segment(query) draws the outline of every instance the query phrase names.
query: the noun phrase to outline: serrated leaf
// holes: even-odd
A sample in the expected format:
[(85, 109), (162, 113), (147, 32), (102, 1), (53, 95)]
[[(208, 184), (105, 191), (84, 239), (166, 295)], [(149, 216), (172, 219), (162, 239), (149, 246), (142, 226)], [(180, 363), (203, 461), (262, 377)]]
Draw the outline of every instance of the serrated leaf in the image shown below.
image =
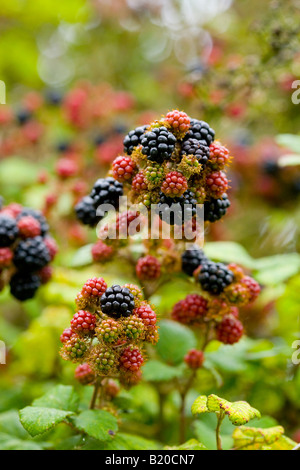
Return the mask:
[(72, 386), (58, 385), (52, 389), (43, 396), (35, 400), (32, 405), (36, 407), (41, 407), (58, 409), (60, 410), (76, 412), (78, 410), (79, 402), (79, 396), (74, 390)]
[(166, 450), (207, 450), (207, 448), (201, 443), (195, 439), (191, 439), (179, 446), (167, 446), (163, 449)]
[(20, 411), (20, 420), (23, 426), (28, 433), (33, 437), (46, 432), (65, 420), (65, 419), (73, 414), (72, 412), (68, 411), (64, 411), (50, 408), (36, 407), (29, 406), (25, 408)]
[(149, 360), (146, 364), (143, 369), (143, 376), (144, 380), (154, 382), (169, 381), (177, 377), (181, 376), (183, 372), (181, 368), (177, 367), (170, 366), (160, 361), (156, 360)]
[(269, 428), (256, 428), (241, 426), (243, 427), (238, 428), (233, 432), (234, 444), (235, 449), (242, 450), (291, 450), (298, 444), (283, 434), (285, 430), (280, 426), (276, 426)]
[(243, 401), (234, 402), (230, 402), (213, 394), (212, 394), (207, 397), (205, 396), (201, 396), (197, 398), (192, 406), (192, 412), (194, 415), (196, 414), (208, 412), (213, 412), (219, 414), (222, 410), (228, 416), (230, 421), (236, 426), (240, 426), (247, 423), (249, 421), (254, 418), (260, 418), (260, 412), (254, 408), (250, 406), (247, 402)]
[(197, 343), (194, 333), (189, 328), (174, 321), (168, 320), (163, 320), (160, 322), (159, 339), (156, 349), (160, 357), (171, 364), (176, 364), (182, 361), (187, 352), (191, 349), (195, 348)]
[(280, 439), (284, 432), (283, 427), (279, 426), (268, 428), (255, 428), (243, 426), (234, 430), (233, 434), (234, 444), (234, 448), (240, 450), (261, 450), (262, 447), (266, 445), (269, 446), (279, 439)]
[(207, 396), (199, 396), (194, 402), (191, 409), (193, 415), (210, 412), (207, 406)]
[(106, 411), (102, 410), (87, 410), (72, 419), (77, 429), (84, 432), (95, 439), (103, 441), (111, 440), (118, 429), (117, 419), (110, 413)]
[(260, 412), (254, 408), (251, 407), (248, 403), (244, 401), (230, 402), (217, 396), (212, 394), (208, 397), (207, 402), (207, 406), (210, 411), (217, 412), (223, 410), (228, 417), (231, 422), (236, 426), (240, 426), (248, 422), (254, 418), (260, 418)]

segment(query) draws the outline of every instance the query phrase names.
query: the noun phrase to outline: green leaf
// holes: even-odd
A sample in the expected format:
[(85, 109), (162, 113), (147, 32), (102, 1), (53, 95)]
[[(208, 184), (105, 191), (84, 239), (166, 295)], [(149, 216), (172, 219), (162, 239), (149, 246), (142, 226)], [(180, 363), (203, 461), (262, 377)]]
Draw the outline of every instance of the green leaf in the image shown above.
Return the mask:
[(159, 355), (162, 359), (171, 364), (176, 364), (182, 361), (188, 351), (196, 347), (197, 343), (194, 333), (187, 327), (171, 320), (163, 320), (160, 322), (159, 339), (156, 348)]
[(207, 397), (205, 396), (201, 396), (196, 399), (192, 406), (192, 413), (195, 415), (208, 412), (213, 412), (217, 414), (223, 411), (227, 416), (228, 414), (229, 419), (235, 426), (239, 426), (245, 424), (249, 421), (254, 418), (260, 418), (260, 412), (254, 408), (251, 407), (247, 402), (243, 401), (234, 402), (230, 402), (213, 394), (212, 394)]
[(243, 246), (237, 243), (233, 242), (210, 242), (205, 244), (204, 249), (206, 255), (210, 258), (214, 260), (229, 263), (234, 262), (245, 267), (252, 269), (255, 265), (255, 261), (248, 253)]
[(53, 428), (60, 423), (73, 414), (72, 412), (59, 410), (55, 409), (38, 407), (32, 407), (30, 406), (25, 408), (20, 411), (20, 420), (23, 426), (28, 433), (33, 437), (46, 432)]
[(156, 360), (149, 360), (146, 364), (143, 369), (143, 376), (144, 380), (149, 381), (156, 382), (169, 381), (177, 377), (179, 377), (183, 374), (182, 368), (170, 366), (160, 361)]
[(93, 245), (92, 244), (88, 244), (78, 249), (73, 258), (70, 264), (70, 267), (79, 267), (86, 266), (92, 264), (93, 261), (92, 256), (91, 249)]
[(210, 412), (207, 406), (207, 396), (199, 396), (194, 402), (191, 409), (193, 415)]
[(300, 136), (291, 134), (281, 134), (276, 137), (276, 142), (280, 145), (287, 148), (292, 151), (298, 153), (300, 152)]
[(195, 439), (191, 439), (179, 446), (175, 446), (171, 447), (172, 446), (167, 446), (163, 449), (166, 450), (207, 450), (207, 448), (201, 443)]
[(52, 389), (43, 396), (33, 401), (33, 406), (37, 407), (41, 407), (57, 409), (62, 410), (75, 412), (78, 410), (79, 402), (79, 396), (74, 390), (72, 386), (58, 385)]
[(275, 446), (278, 450), (281, 446), (283, 451), (285, 446), (287, 451), (289, 447), (292, 448), (297, 444), (284, 436), (284, 428), (280, 426), (277, 426), (269, 428), (256, 428), (243, 426), (234, 430), (233, 434), (234, 444), (234, 448), (240, 450), (261, 450), (267, 447), (271, 449), (275, 450)]
[(94, 439), (87, 439), (86, 444), (80, 448), (83, 450), (145, 450), (154, 450), (159, 449), (159, 445), (155, 442), (144, 438), (139, 436), (123, 433), (119, 433), (110, 441), (101, 442)]
[(294, 166), (300, 165), (300, 155), (298, 154), (288, 154), (280, 157), (278, 161), (278, 165), (281, 167)]
[(86, 410), (77, 416), (72, 418), (72, 420), (77, 428), (92, 437), (98, 440), (103, 441), (111, 440), (114, 434), (118, 429), (117, 419), (110, 413), (106, 411), (100, 410)]
[(9, 434), (1, 433), (0, 434), (0, 447), (2, 451), (5, 450), (43, 450), (41, 446), (37, 443), (31, 441), (25, 440), (20, 439)]
[(288, 279), (300, 272), (300, 255), (297, 253), (290, 253), (288, 254), (276, 255), (268, 257), (263, 258), (256, 260), (256, 264), (255, 268), (257, 272), (255, 276), (258, 282), (267, 285), (275, 285), (284, 282)]

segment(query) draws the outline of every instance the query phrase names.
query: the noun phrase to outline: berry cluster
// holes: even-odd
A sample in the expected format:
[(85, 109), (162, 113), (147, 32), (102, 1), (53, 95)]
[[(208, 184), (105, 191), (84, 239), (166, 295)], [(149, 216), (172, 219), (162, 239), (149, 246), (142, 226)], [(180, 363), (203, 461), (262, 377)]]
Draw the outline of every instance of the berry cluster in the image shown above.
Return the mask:
[(26, 208), (14, 203), (5, 207), (1, 207), (0, 214), (0, 284), (3, 288), (8, 282), (11, 293), (17, 300), (25, 301), (33, 297), (40, 286), (50, 280), (52, 272), (49, 264), (54, 258), (57, 252), (57, 247), (55, 241), (48, 235), (49, 229), (48, 223), (42, 213), (32, 209)]
[(215, 338), (225, 344), (232, 344), (238, 341), (242, 337), (244, 330), (242, 323), (238, 318), (240, 314), (238, 308), (254, 302), (260, 293), (260, 286), (254, 279), (246, 275), (240, 266), (233, 264), (226, 265), (222, 263), (216, 263), (208, 259), (204, 252), (195, 246), (190, 249), (185, 251), (182, 255), (182, 271), (191, 277), (194, 276), (195, 280), (200, 286), (203, 294), (190, 294), (184, 299), (176, 303), (173, 307), (171, 314), (172, 319), (181, 323), (192, 326), (196, 326), (208, 330), (210, 339)]
[(143, 298), (142, 292), (137, 286), (129, 284), (123, 286), (115, 285), (108, 287), (103, 278), (92, 278), (85, 283), (76, 299), (76, 303), (78, 310), (71, 321), (71, 327), (64, 330), (60, 338), (62, 343), (61, 355), (64, 359), (82, 364), (76, 369), (75, 377), (82, 383), (87, 384), (93, 383), (98, 378), (106, 378), (117, 375), (121, 383), (127, 386), (137, 383), (141, 377), (141, 367), (145, 361), (144, 344), (148, 342), (155, 344), (158, 339), (157, 319), (155, 311)]
[[(184, 207), (189, 204), (192, 208), (191, 217), (196, 215), (195, 208), (196, 204), (205, 202), (206, 220), (212, 222), (219, 220), (226, 213), (229, 203), (226, 193), (229, 184), (224, 171), (230, 160), (229, 151), (218, 142), (214, 142), (215, 134), (207, 123), (190, 118), (186, 113), (175, 110), (170, 112), (159, 120), (152, 123), (148, 126), (131, 131), (124, 139), (124, 150), (128, 154), (122, 157), (118, 157), (113, 164), (113, 174), (118, 181), (124, 182), (123, 171), (120, 167), (121, 177), (117, 175), (116, 167), (126, 159), (126, 167), (131, 162), (126, 179), (132, 190), (131, 194), (132, 202), (145, 204), (145, 201), (149, 201), (149, 192), (155, 193), (156, 197), (152, 198), (152, 202), (157, 203), (164, 210), (159, 216), (170, 225), (180, 225), (184, 223), (183, 216), (178, 216), (177, 220), (167, 216), (173, 204), (178, 204), (178, 212), (183, 212)], [(132, 173), (131, 168), (135, 169), (136, 176)], [(200, 202), (197, 198), (201, 193)], [(223, 210), (218, 209), (220, 204)], [(169, 206), (169, 211), (165, 208)]]
[[(173, 110), (160, 119), (149, 124), (130, 131), (124, 139), (124, 154), (117, 157), (113, 162), (109, 176), (98, 180), (89, 196), (84, 197), (75, 208), (78, 219), (84, 224), (95, 226), (106, 214), (99, 206), (105, 204), (119, 211), (119, 197), (123, 195), (129, 196), (129, 202), (136, 205), (143, 205), (150, 211), (152, 205), (156, 205), (154, 215), (170, 226), (189, 227), (188, 231), (196, 238), (198, 234), (197, 229), (196, 216), (201, 214), (197, 211), (198, 205), (204, 204), (204, 220), (208, 223), (213, 223), (219, 220), (225, 215), (230, 204), (227, 194), (229, 183), (224, 170), (230, 161), (229, 151), (215, 139), (215, 132), (206, 122), (192, 119), (183, 111)], [(102, 262), (111, 257), (106, 254), (104, 248), (101, 244), (99, 257), (96, 247), (93, 251), (93, 259)], [(100, 232), (101, 239), (108, 245), (114, 245), (108, 227)], [(183, 237), (190, 237), (183, 229)], [(117, 235), (113, 240), (120, 240)]]

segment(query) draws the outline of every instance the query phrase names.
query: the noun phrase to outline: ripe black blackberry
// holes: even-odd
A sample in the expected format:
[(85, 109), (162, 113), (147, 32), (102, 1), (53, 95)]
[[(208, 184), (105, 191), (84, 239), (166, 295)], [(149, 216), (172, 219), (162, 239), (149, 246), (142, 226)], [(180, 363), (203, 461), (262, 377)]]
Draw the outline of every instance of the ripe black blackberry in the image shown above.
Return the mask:
[(182, 268), (183, 272), (190, 276), (192, 276), (194, 272), (202, 263), (207, 261), (207, 258), (202, 250), (196, 247), (186, 250), (182, 255)]
[(17, 223), (22, 217), (26, 216), (30, 216), (34, 218), (40, 223), (41, 229), (41, 235), (44, 236), (49, 232), (49, 226), (47, 221), (43, 214), (40, 211), (29, 208), (23, 208), (23, 209), (17, 217)]
[(184, 141), (188, 140), (192, 138), (197, 140), (209, 146), (213, 142), (215, 137), (215, 133), (213, 129), (204, 121), (201, 121), (194, 119), (191, 120), (190, 128), (186, 135), (184, 139)]
[[(103, 204), (109, 204), (114, 206), (112, 207), (118, 208), (119, 204), (119, 199), (123, 194), (123, 184), (117, 181), (111, 177), (103, 178), (97, 180), (94, 186), (90, 195), (94, 202), (94, 207), (97, 208)], [(104, 217), (105, 213), (103, 211), (103, 214), (98, 212), (98, 216)]]
[(17, 121), (19, 125), (23, 126), (25, 124), (32, 118), (32, 114), (30, 110), (23, 108), (25, 109), (20, 109), (17, 111), (15, 116)]
[(193, 217), (197, 215), (197, 201), (193, 192), (188, 190), (182, 196), (178, 197), (169, 197), (165, 196), (161, 191), (160, 196), (160, 201), (157, 206), (157, 211), (161, 220), (162, 220), (170, 225), (182, 225)]
[(212, 198), (204, 203), (204, 220), (212, 223), (217, 221), (219, 220), (226, 214), (227, 210), (230, 206), (230, 202), (226, 193), (224, 193), (221, 199), (216, 199)]
[(49, 251), (42, 237), (39, 236), (34, 238), (29, 238), (20, 242), (15, 249), (13, 261), (14, 265), (19, 269), (23, 271), (30, 271), (28, 272), (36, 271), (41, 269), (49, 263), (51, 259)]
[(210, 152), (209, 147), (205, 143), (193, 138), (188, 138), (190, 139), (185, 140), (182, 145), (181, 155), (195, 155), (200, 164), (204, 166), (207, 164), (209, 158)]
[(0, 213), (0, 247), (8, 247), (12, 245), (15, 241), (18, 235), (19, 230), (16, 222), (13, 218), (6, 215), (1, 215)]
[(223, 292), (225, 288), (233, 282), (234, 278), (233, 274), (224, 264), (220, 263), (215, 263), (208, 260), (202, 264), (198, 279), (201, 285), (202, 289), (212, 294), (217, 295)]
[(101, 217), (97, 216), (96, 210), (94, 206), (94, 202), (92, 198), (88, 196), (87, 196), (85, 197), (84, 197), (79, 201), (75, 207), (75, 210), (77, 218), (80, 221), (85, 225), (91, 226), (92, 227), (96, 226), (101, 219)]
[(101, 298), (101, 308), (102, 312), (113, 317), (130, 316), (135, 307), (134, 297), (128, 288), (117, 285), (113, 285), (113, 286), (107, 289)]
[(170, 159), (175, 148), (176, 138), (172, 133), (168, 131), (166, 127), (162, 126), (145, 133), (141, 141), (142, 147), (142, 153), (147, 156), (148, 160), (157, 162), (161, 163), (165, 160)]
[(140, 126), (142, 127), (138, 127), (135, 129), (130, 131), (126, 136), (123, 142), (124, 146), (124, 151), (129, 155), (131, 155), (135, 147), (139, 145), (141, 142), (143, 136), (147, 128), (147, 126)]
[(38, 275), (26, 272), (27, 273), (22, 273), (18, 272), (12, 277), (10, 281), (10, 289), (11, 295), (15, 297), (18, 301), (25, 301), (34, 297), (36, 292), (41, 285), (41, 280)]

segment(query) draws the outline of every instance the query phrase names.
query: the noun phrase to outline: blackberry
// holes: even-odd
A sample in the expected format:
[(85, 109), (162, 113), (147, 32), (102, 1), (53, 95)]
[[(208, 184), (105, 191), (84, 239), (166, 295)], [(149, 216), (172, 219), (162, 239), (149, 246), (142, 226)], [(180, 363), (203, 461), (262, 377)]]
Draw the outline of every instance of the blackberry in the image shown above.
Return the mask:
[(17, 273), (11, 278), (10, 283), (10, 289), (11, 295), (15, 297), (18, 301), (25, 301), (34, 297), (35, 294), (41, 285), (41, 281), (38, 275), (25, 272), (27, 273)]
[(122, 287), (118, 285), (113, 285), (112, 287), (108, 288), (101, 298), (101, 310), (106, 314), (117, 317), (124, 316), (129, 316), (132, 312), (135, 307), (134, 297), (128, 288)]
[[(97, 208), (102, 204), (109, 204), (114, 206), (112, 207), (118, 208), (119, 203), (119, 199), (123, 194), (123, 184), (117, 181), (111, 177), (103, 178), (97, 180), (94, 186), (90, 195), (94, 202), (94, 207)], [(98, 215), (104, 216), (106, 213), (100, 214), (98, 212)]]
[(215, 133), (213, 129), (204, 121), (200, 121), (195, 119), (192, 119), (190, 124), (190, 128), (185, 137), (184, 141), (185, 141), (192, 138), (197, 140), (204, 144), (208, 145), (209, 147), (212, 142), (213, 142), (215, 137)]
[(124, 146), (124, 151), (129, 155), (131, 155), (135, 147), (137, 147), (141, 142), (142, 137), (144, 134), (147, 128), (147, 126), (140, 126), (142, 127), (138, 127), (135, 129), (130, 131), (126, 136), (123, 142)]
[(88, 196), (85, 196), (79, 201), (75, 207), (75, 210), (77, 219), (85, 225), (92, 227), (96, 226), (98, 223), (102, 218), (103, 217), (97, 216), (96, 210), (94, 206), (94, 202), (92, 198)]
[(145, 134), (141, 142), (142, 146), (142, 153), (147, 156), (148, 160), (153, 161), (160, 163), (166, 160), (170, 159), (175, 148), (176, 138), (172, 133), (168, 131), (166, 127), (158, 127), (160, 128), (155, 128), (149, 132), (145, 133)]
[(216, 199), (212, 198), (204, 203), (204, 220), (213, 223), (221, 219), (226, 214), (227, 210), (230, 206), (230, 202), (226, 193), (224, 193), (220, 199)]
[(16, 248), (14, 254), (13, 262), (16, 267), (21, 270), (25, 271), (36, 271), (43, 268), (45, 266), (50, 262), (50, 255), (48, 250), (44, 242), (42, 237), (39, 236), (34, 238), (29, 238), (25, 240), (20, 242)]
[(32, 118), (32, 114), (31, 111), (28, 110), (24, 108), (25, 109), (20, 109), (17, 111), (15, 116), (17, 121), (19, 125), (23, 126), (25, 124)]
[(51, 105), (56, 106), (60, 105), (62, 101), (63, 97), (62, 93), (61, 93), (57, 90), (47, 90), (45, 94), (46, 102)]
[(203, 290), (213, 294), (217, 295), (223, 292), (225, 288), (233, 282), (234, 278), (233, 274), (224, 264), (220, 263), (215, 263), (211, 261), (207, 261), (202, 264), (198, 279), (200, 283)]
[(0, 213), (0, 247), (8, 247), (14, 243), (18, 235), (19, 230), (18, 229), (16, 221), (13, 218), (6, 215), (1, 215)]
[(169, 197), (165, 196), (161, 191), (160, 196), (160, 201), (157, 206), (157, 211), (161, 220), (162, 220), (170, 225), (182, 225), (196, 215), (197, 211), (197, 201), (193, 192), (188, 190), (182, 196), (178, 197)]
[(182, 145), (181, 155), (195, 155), (199, 163), (203, 165), (204, 167), (207, 163), (209, 158), (210, 152), (209, 148), (206, 144), (206, 143), (200, 141), (194, 138), (190, 138), (186, 140), (185, 140)]
[(201, 249), (194, 247), (196, 248), (189, 249), (185, 251), (182, 255), (182, 268), (183, 272), (190, 276), (192, 276), (194, 272), (202, 263), (202, 262), (207, 261), (207, 258), (204, 253)]
[(47, 221), (43, 214), (40, 211), (29, 208), (23, 208), (22, 210), (17, 217), (17, 223), (22, 217), (29, 216), (30, 216), (34, 218), (40, 223), (41, 231), (41, 235), (44, 236), (48, 233), (49, 229), (49, 226)]

